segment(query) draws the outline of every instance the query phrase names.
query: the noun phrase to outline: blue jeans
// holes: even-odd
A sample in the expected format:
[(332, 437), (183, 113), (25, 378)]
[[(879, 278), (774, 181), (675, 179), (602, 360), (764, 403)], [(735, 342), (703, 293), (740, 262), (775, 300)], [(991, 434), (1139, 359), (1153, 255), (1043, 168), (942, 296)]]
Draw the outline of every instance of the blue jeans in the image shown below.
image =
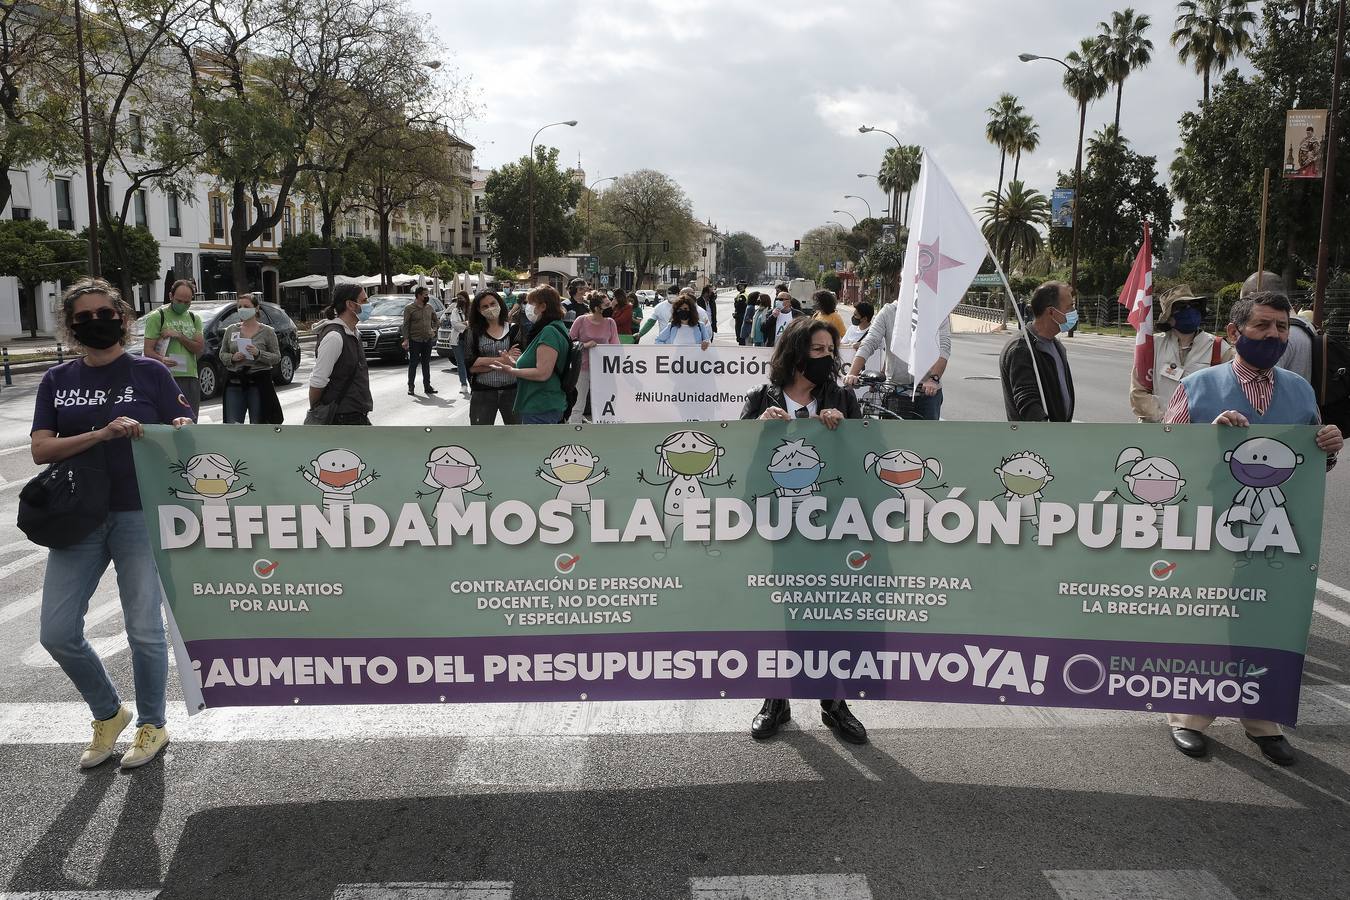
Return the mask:
[(462, 389), (469, 386), (468, 372), (465, 360), (465, 349), (464, 338), (462, 338), (454, 344), (454, 356)]
[(563, 414), (563, 410), (556, 410), (543, 412), (523, 413), (520, 414), (520, 424), (556, 424), (560, 422)]
[(226, 383), (223, 395), (223, 423), (244, 423), (246, 411), (250, 423), (257, 424), (262, 421), (262, 397), (261, 390), (258, 386), (251, 384), (246, 387), (237, 383)]
[(921, 388), (913, 399), (914, 410), (925, 420), (939, 420), (943, 399), (943, 391), (939, 390), (934, 396), (927, 396)]
[(107, 520), (88, 537), (71, 547), (51, 550), (47, 562), (40, 617), (40, 641), (81, 693), (96, 720), (115, 716), (121, 701), (102, 663), (84, 636), (84, 621), (89, 601), (110, 561), (114, 565), (132, 658), (138, 725), (164, 726), (168, 657), (164, 623), (161, 614), (161, 587), (143, 511), (110, 511)]

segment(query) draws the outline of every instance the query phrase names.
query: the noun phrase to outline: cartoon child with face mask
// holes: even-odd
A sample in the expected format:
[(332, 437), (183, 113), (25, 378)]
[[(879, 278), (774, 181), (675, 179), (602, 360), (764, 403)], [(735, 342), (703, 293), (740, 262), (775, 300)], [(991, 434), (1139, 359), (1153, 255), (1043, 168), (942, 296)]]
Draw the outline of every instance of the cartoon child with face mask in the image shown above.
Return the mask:
[[(638, 481), (643, 484), (666, 487), (663, 509), (667, 539), (665, 549), (654, 554), (655, 560), (664, 558), (673, 540), (674, 533), (683, 523), (685, 504), (688, 500), (705, 497), (703, 487), (734, 486), (735, 477), (731, 476), (724, 482), (703, 481), (717, 476), (719, 459), (726, 451), (705, 434), (695, 431), (682, 431), (671, 435), (655, 449), (659, 457), (658, 475), (670, 480), (654, 482), (646, 479), (643, 471), (638, 472)], [(720, 556), (720, 551), (705, 543), (705, 549), (710, 556)]]
[(1150, 505), (1157, 509), (1184, 498), (1180, 496), (1186, 481), (1180, 477), (1179, 468), (1171, 461), (1160, 456), (1145, 457), (1141, 449), (1132, 447), (1122, 451), (1115, 466), (1118, 472), (1128, 466), (1122, 480), (1132, 496), (1124, 498)]
[(942, 478), (942, 464), (935, 458), (925, 459), (915, 452), (905, 449), (894, 449), (883, 454), (867, 453), (864, 459), (864, 470), (875, 474), (882, 483), (899, 494), (904, 502), (903, 511), (911, 511), (921, 515), (933, 498), (927, 491), (946, 486), (934, 483)]
[(345, 449), (333, 449), (320, 453), (310, 464), (311, 470), (301, 466), (296, 469), (310, 484), (322, 491), (324, 509), (330, 511), (335, 508), (349, 508), (353, 503), (355, 492), (373, 482), (380, 475), (375, 472), (363, 476), (366, 466), (355, 452)]
[(820, 491), (823, 485), (833, 483), (842, 483), (843, 479), (838, 477), (824, 481), (818, 480), (826, 464), (819, 456), (817, 448), (807, 444), (804, 439), (785, 440), (775, 449), (767, 469), (776, 487), (771, 493), (763, 495), (791, 499), (790, 507), (795, 509), (797, 502)]
[(480, 474), (481, 468), (472, 453), (464, 447), (450, 445), (435, 448), (430, 452), (426, 465), (427, 472), (423, 482), (433, 490), (416, 492), (419, 499), (427, 496), (438, 495), (436, 505), (447, 504), (462, 514), (467, 508), (466, 493), (491, 499), (491, 493), (480, 493), (475, 490), (483, 485)]
[(1006, 457), (994, 471), (1000, 478), (1005, 490), (1002, 496), (1010, 508), (1015, 505), (1021, 509), (1021, 518), (1029, 521), (1034, 525), (1038, 525), (1038, 511), (1043, 489), (1053, 478), (1044, 459), (1031, 451), (1023, 451)]
[(188, 483), (188, 490), (170, 488), (170, 494), (184, 500), (195, 500), (207, 505), (224, 505), (226, 501), (243, 496), (255, 489), (251, 483), (235, 490), (234, 486), (246, 472), (243, 462), (232, 463), (224, 456), (213, 452), (192, 456), (186, 464), (176, 464), (172, 469)]
[(1246, 440), (1232, 451), (1225, 453), (1224, 460), (1228, 462), (1231, 474), (1243, 486), (1234, 497), (1228, 514), (1231, 519), (1233, 511), (1240, 508), (1248, 510), (1246, 521), (1259, 526), (1268, 512), (1285, 504), (1286, 498), (1279, 486), (1291, 479), (1296, 467), (1303, 462), (1303, 457), (1279, 441), (1263, 437)]
[(604, 479), (610, 473), (607, 468), (596, 474), (593, 469), (600, 460), (585, 447), (573, 444), (557, 448), (544, 462), (544, 466), (536, 470), (536, 476), (548, 483), (559, 488), (557, 499), (569, 502), (574, 509), (590, 510), (591, 499), (589, 487)]

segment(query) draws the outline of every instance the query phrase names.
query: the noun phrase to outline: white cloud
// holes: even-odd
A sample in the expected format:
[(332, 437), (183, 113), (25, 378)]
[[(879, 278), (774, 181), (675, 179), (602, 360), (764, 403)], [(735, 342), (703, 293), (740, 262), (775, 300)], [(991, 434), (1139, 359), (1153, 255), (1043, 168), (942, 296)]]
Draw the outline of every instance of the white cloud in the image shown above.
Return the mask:
[(927, 114), (907, 91), (900, 89), (885, 91), (868, 88), (854, 88), (830, 93), (818, 93), (813, 96), (815, 112), (825, 125), (843, 136), (857, 135), (859, 126), (865, 124), (894, 133), (907, 132), (928, 122)]

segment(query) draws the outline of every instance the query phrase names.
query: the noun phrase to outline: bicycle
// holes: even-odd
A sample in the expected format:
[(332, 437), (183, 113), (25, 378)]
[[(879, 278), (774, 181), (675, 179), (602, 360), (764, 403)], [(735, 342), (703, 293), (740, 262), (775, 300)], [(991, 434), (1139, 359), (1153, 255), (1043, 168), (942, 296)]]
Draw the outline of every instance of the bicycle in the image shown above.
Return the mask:
[(922, 420), (922, 416), (916, 411), (912, 397), (913, 385), (890, 383), (882, 372), (866, 371), (859, 375), (859, 385), (868, 389), (858, 400), (863, 411), (864, 418), (875, 419), (908, 420)]

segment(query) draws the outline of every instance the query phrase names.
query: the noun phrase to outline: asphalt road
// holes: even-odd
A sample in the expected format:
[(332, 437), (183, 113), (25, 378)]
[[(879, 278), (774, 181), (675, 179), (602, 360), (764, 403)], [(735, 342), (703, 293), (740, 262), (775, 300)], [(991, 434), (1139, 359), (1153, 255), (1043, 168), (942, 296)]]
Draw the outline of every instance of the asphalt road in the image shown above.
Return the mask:
[[(115, 898), (169, 897), (456, 898), (1070, 898), (1345, 898), (1350, 889), (1350, 569), (1345, 532), (1350, 516), (1350, 473), (1332, 473), (1327, 499), (1319, 597), (1305, 672), (1298, 766), (1280, 770), (1266, 763), (1234, 722), (1215, 725), (1216, 753), (1202, 762), (1173, 751), (1159, 717), (1120, 713), (930, 704), (856, 703), (873, 741), (860, 749), (837, 742), (804, 701), (779, 739), (755, 745), (745, 733), (756, 705), (744, 701), (218, 710), (186, 720), (176, 685), (170, 689), (172, 743), (159, 761), (125, 776), (109, 765), (85, 774), (74, 765), (88, 732), (88, 712), (35, 639), (46, 552), (23, 541), (13, 524), (19, 486), (35, 471), (26, 450), (36, 374), (0, 392), (0, 770), (0, 897)], [(1083, 421), (1130, 422), (1125, 389), (1130, 342), (1081, 334), (1069, 343)], [(996, 356), (1006, 336), (957, 335), (943, 414), (954, 420), (1003, 419)], [(468, 417), (449, 366), (437, 364), (438, 398), (408, 397), (402, 368), (378, 365), (372, 372), (376, 424), (458, 425)], [(91, 604), (86, 630), (119, 686), (129, 691), (130, 665), (112, 578), (106, 577)], [(295, 385), (280, 391), (288, 422), (303, 417), (308, 355)], [(723, 320), (730, 322), (730, 292), (722, 293)]]

